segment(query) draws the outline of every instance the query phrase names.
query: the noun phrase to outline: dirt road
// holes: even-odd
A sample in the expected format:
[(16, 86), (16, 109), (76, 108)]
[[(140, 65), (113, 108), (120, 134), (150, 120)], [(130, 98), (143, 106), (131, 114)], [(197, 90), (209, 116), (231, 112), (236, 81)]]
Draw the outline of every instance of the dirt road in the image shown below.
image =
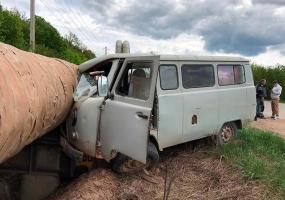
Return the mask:
[[(265, 101), (265, 107), (264, 114), (266, 117), (270, 117), (272, 115), (271, 108), (271, 102), (269, 101)], [(279, 106), (280, 115), (280, 119), (285, 119), (285, 103), (280, 103)]]
[(277, 133), (283, 137), (285, 138), (285, 103), (279, 104), (280, 108), (280, 119), (278, 120), (273, 120), (270, 118), (271, 114), (271, 106), (269, 101), (266, 101), (265, 105), (265, 109), (264, 114), (266, 118), (264, 119), (259, 119), (251, 124), (252, 127), (257, 128), (263, 130), (271, 131)]

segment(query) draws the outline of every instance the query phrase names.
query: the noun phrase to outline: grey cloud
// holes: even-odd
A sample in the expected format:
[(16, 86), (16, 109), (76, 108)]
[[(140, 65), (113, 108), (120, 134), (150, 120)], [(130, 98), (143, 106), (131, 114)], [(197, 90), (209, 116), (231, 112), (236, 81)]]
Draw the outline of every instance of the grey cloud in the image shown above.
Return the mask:
[(255, 4), (266, 4), (281, 5), (285, 5), (285, 1), (283, 0), (252, 0), (252, 3)]
[(154, 1), (155, 0), (133, 1), (128, 1), (127, 5), (119, 9), (113, 9), (113, 5), (120, 6), (120, 1), (111, 0), (105, 1), (81, 0), (76, 5), (91, 16), (96, 19), (96, 23), (100, 23), (126, 30), (135, 34), (154, 38), (155, 39), (165, 39), (174, 38), (183, 33), (201, 35), (205, 41), (206, 48), (210, 51), (222, 51), (228, 53), (238, 53), (249, 56), (256, 55), (265, 51), (267, 47), (285, 43), (285, 38), (282, 36), (285, 35), (285, 19), (278, 18), (273, 15), (274, 9), (283, 4), (285, 0), (252, 0), (254, 7), (237, 8), (241, 1), (231, 0), (227, 1), (213, 0), (202, 1), (198, 0), (194, 1), (181, 0), (179, 7), (170, 0)]
[(201, 27), (199, 31), (203, 36), (206, 42), (206, 48), (213, 51), (223, 51), (229, 53), (240, 53), (245, 55), (252, 56), (265, 51), (267, 46), (273, 45), (277, 45), (281, 43), (285, 43), (285, 38), (281, 35), (284, 35), (285, 33), (284, 21), (279, 20), (272, 15), (272, 10), (265, 10), (262, 6), (249, 11), (242, 12), (232, 12), (222, 17), (224, 18), (218, 17), (213, 19), (213, 18), (206, 22), (202, 28)]

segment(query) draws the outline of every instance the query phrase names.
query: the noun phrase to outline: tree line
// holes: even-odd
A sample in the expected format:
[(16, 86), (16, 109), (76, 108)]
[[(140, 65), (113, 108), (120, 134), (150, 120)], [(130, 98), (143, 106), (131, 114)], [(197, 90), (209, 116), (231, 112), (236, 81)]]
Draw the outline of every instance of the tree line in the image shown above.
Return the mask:
[[(35, 32), (36, 36), (36, 43), (35, 52), (44, 55), (51, 57), (55, 57), (63, 59), (73, 63), (78, 64), (95, 57), (95, 54), (84, 45), (82, 43), (75, 34), (71, 33), (63, 38), (56, 29), (43, 18), (39, 16), (36, 16)], [(26, 19), (25, 16), (15, 9), (10, 10), (4, 9), (0, 4), (0, 41), (5, 43), (10, 44), (20, 49), (25, 50), (29, 50), (29, 19)]]
[(283, 91), (281, 95), (281, 100), (284, 101), (285, 101), (285, 66), (279, 65), (280, 66), (271, 67), (267, 67), (260, 65), (254, 64), (253, 62), (252, 66), (254, 79), (256, 84), (262, 79), (266, 79), (267, 81), (267, 86), (266, 84), (267, 92), (267, 96), (268, 100), (270, 97), (270, 93), (273, 86), (273, 82), (274, 80), (278, 80), (279, 84), (283, 87)]

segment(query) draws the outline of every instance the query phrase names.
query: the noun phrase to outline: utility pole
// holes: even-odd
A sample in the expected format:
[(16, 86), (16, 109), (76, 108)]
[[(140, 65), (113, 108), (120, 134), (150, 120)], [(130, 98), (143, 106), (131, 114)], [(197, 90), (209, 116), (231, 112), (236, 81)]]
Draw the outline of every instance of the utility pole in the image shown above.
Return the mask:
[(105, 53), (106, 56), (108, 54), (108, 50), (107, 46), (104, 47)]
[(30, 51), (33, 52), (35, 51), (35, 0), (30, 0)]

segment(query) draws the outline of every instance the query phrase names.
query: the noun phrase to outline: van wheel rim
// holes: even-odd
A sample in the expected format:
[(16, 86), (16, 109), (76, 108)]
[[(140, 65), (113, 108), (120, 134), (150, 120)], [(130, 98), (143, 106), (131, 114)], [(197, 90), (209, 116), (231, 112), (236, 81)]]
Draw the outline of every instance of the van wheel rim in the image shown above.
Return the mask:
[(225, 125), (222, 129), (221, 136), (224, 143), (230, 142), (229, 141), (234, 135), (234, 131), (233, 127), (232, 127), (228, 125), (226, 127)]
[(134, 173), (144, 169), (149, 165), (149, 161), (148, 159), (146, 164), (144, 164), (138, 161), (131, 159), (130, 159), (128, 160), (122, 164), (122, 171), (126, 173)]

